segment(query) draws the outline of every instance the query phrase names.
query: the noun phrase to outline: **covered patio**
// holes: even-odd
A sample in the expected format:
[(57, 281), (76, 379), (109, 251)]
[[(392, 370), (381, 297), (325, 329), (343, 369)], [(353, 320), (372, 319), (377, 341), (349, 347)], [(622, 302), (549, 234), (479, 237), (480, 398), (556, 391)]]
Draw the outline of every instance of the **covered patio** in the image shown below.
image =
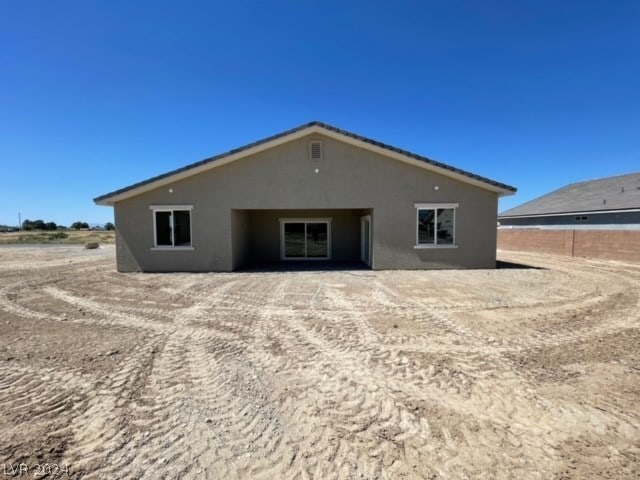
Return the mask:
[(323, 267), (331, 269), (341, 265), (370, 267), (372, 209), (353, 208), (355, 209), (317, 209), (295, 210), (283, 209), (247, 210), (233, 209), (231, 213), (233, 269), (274, 268), (283, 267), (287, 269), (304, 269)]

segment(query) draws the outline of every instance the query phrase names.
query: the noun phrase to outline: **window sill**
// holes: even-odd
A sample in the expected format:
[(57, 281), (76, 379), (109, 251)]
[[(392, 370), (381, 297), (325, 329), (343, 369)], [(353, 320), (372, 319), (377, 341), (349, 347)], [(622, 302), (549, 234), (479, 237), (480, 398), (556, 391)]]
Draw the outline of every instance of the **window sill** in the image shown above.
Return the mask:
[(152, 251), (193, 251), (195, 247), (189, 246), (156, 246), (151, 248)]
[(421, 244), (417, 244), (419, 245), (414, 245), (413, 249), (457, 249), (459, 245), (450, 245), (452, 244), (445, 245), (441, 245)]

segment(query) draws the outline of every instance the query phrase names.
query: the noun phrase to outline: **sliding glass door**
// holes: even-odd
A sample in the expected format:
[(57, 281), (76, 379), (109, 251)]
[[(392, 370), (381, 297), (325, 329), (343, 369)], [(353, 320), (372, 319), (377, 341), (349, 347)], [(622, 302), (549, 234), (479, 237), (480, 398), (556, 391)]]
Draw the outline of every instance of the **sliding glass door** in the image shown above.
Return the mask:
[(281, 250), (283, 259), (330, 259), (330, 221), (327, 219), (281, 219)]
[(306, 256), (309, 258), (328, 258), (328, 222), (311, 222), (306, 224)]
[(284, 252), (285, 258), (306, 258), (306, 240), (305, 223), (300, 223), (286, 222), (284, 225)]

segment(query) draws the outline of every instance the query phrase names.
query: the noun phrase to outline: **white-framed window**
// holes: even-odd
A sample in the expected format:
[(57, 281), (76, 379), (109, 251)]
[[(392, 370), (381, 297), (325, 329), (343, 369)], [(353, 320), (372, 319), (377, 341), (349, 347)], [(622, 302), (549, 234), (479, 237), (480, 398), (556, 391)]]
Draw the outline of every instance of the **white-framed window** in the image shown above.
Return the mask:
[(416, 203), (416, 241), (415, 248), (457, 248), (455, 240), (455, 227), (457, 203), (441, 204)]
[(192, 238), (191, 217), (192, 205), (152, 205), (149, 207), (152, 211), (153, 219), (153, 230), (154, 239), (153, 250), (176, 249), (192, 250)]

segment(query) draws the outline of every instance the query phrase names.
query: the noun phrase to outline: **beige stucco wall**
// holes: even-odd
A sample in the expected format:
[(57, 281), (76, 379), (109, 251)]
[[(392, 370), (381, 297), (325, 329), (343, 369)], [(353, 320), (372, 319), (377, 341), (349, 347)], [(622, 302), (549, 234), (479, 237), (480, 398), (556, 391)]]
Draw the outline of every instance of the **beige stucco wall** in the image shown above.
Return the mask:
[[(266, 216), (241, 210), (316, 209), (373, 209), (373, 269), (490, 268), (495, 267), (497, 198), (495, 193), (317, 134), (313, 134), (120, 202), (114, 206), (117, 232), (118, 270), (126, 271), (228, 271), (240, 265), (252, 247), (251, 241), (239, 240), (251, 232), (252, 218), (256, 222)], [(416, 234), (416, 203), (460, 203), (456, 213), (456, 241), (458, 249), (414, 249)], [(148, 206), (157, 204), (172, 205), (192, 204), (192, 237), (193, 251), (153, 251), (153, 218)], [(308, 159), (308, 141), (323, 140), (324, 158), (320, 162)], [(279, 236), (270, 240), (279, 242)]]

